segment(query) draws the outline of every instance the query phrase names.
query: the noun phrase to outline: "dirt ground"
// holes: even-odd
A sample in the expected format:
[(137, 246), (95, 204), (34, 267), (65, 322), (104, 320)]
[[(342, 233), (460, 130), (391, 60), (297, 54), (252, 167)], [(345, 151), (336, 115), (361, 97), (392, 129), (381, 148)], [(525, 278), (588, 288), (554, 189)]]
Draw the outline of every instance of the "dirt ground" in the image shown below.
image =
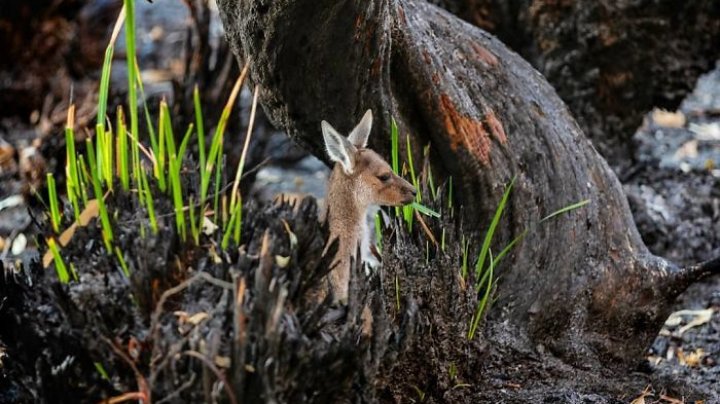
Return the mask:
[[(431, 294), (456, 282), (447, 277), (457, 266), (459, 250), (408, 264), (403, 259), (425, 255), (414, 240), (389, 231), (384, 240), (398, 243), (397, 253), (385, 256), (387, 265), (395, 268), (422, 308), (398, 299), (397, 309), (387, 314), (384, 307), (394, 307), (395, 289), (389, 286), (398, 279), (385, 274), (371, 276), (366, 284), (354, 286), (355, 303), (345, 310), (307, 302), (301, 297), (328, 268), (318, 256), (327, 235), (316, 224), (315, 203), (305, 202), (299, 209), (247, 202), (246, 251), (224, 256), (219, 265), (207, 251), (180, 244), (169, 220), (160, 235), (141, 242), (135, 226), (120, 228), (122, 249), (135, 258), (129, 264), (141, 276), (126, 280), (102, 252), (100, 236), (88, 228), (76, 236), (80, 242), (66, 252), (81, 271), (82, 283), (65, 288), (37, 264), (37, 241), (42, 234), (41, 204), (32, 193), (42, 189), (45, 169), (61, 172), (63, 145), (51, 108), (40, 105), (21, 114), (0, 117), (0, 255), (2, 266), (0, 293), (0, 402), (96, 401), (142, 388), (142, 381), (153, 382), (152, 393), (170, 402), (199, 401), (232, 393), (213, 391), (213, 371), (220, 369), (246, 388), (232, 392), (239, 402), (271, 396), (279, 400), (323, 402), (351, 390), (353, 399), (405, 402), (561, 402), (606, 403), (629, 402), (645, 394), (646, 402), (669, 402), (720, 390), (720, 276), (693, 285), (677, 302), (678, 317), (670, 320), (648, 352), (648, 364), (622, 384), (609, 373), (607, 385), (597, 376), (555, 362), (508, 365), (509, 360), (522, 360), (522, 353), (492, 351), (477, 340), (453, 346), (457, 329), (412, 313), (429, 309), (439, 313), (471, 314), (475, 304), (460, 297), (455, 303)], [(632, 167), (621, 178), (640, 232), (651, 251), (686, 265), (720, 255), (720, 68), (703, 77), (677, 113), (651, 111), (635, 137), (636, 153)], [(147, 92), (171, 92), (177, 72), (177, 56), (182, 51), (186, 20), (182, 3), (140, 3), (140, 53), (145, 73), (154, 80)], [(268, 130), (265, 151), (277, 154), (258, 171), (253, 193), (266, 201), (276, 191), (305, 192), (321, 196), (326, 173), (321, 163), (289, 144), (283, 134)], [(425, 353), (419, 341), (407, 352), (363, 338), (362, 310), (368, 306), (375, 316), (377, 326), (397, 340), (432, 338), (434, 350)], [(229, 339), (238, 311), (258, 319), (247, 326), (245, 346)], [(119, 194), (113, 201), (125, 223), (134, 223), (137, 208)], [(251, 294), (244, 312), (229, 306), (241, 283)], [(182, 293), (167, 295), (167, 307), (156, 309), (160, 291), (178, 284), (185, 285)], [(291, 271), (283, 271), (263, 260), (277, 256), (292, 256)], [(205, 367), (189, 359), (198, 352), (215, 354), (216, 362)], [(248, 368), (277, 357), (292, 367)], [(203, 270), (217, 279), (234, 280), (213, 283), (196, 275)], [(284, 221), (292, 228), (300, 247), (293, 248)], [(422, 286), (429, 271), (435, 274), (432, 287)], [(396, 373), (388, 372), (400, 357), (403, 365)], [(284, 306), (280, 322), (272, 308)], [(293, 349), (281, 351), (278, 342), (290, 343)], [(275, 281), (287, 288), (261, 288)], [(427, 336), (410, 335), (412, 330), (427, 330)], [(247, 368), (228, 367), (229, 358)], [(366, 380), (378, 380), (378, 386), (361, 385)], [(117, 63), (117, 75), (123, 75), (122, 63)], [(255, 352), (252, 358), (243, 357), (240, 352)], [(353, 375), (361, 364), (366, 373)], [(245, 92), (243, 102), (247, 108), (249, 93)], [(198, 379), (201, 389), (190, 389)], [(324, 363), (330, 371), (317, 368)]]

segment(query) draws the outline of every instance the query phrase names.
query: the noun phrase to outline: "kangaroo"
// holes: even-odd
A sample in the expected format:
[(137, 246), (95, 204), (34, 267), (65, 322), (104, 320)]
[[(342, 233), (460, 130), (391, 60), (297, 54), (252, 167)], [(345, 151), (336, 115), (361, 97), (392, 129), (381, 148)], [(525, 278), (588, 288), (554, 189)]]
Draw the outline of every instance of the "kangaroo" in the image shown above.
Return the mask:
[(335, 302), (346, 302), (348, 294), (351, 259), (355, 259), (359, 244), (363, 262), (370, 262), (372, 255), (370, 248), (370, 235), (368, 231), (366, 217), (368, 210), (374, 206), (398, 206), (411, 203), (417, 192), (411, 184), (393, 172), (389, 164), (379, 155), (366, 147), (372, 126), (372, 111), (368, 110), (347, 138), (338, 133), (328, 122), (322, 121), (321, 125), (325, 145), (329, 158), (335, 163), (329, 179), (326, 203), (326, 217), (329, 223), (330, 242), (337, 238), (339, 243), (338, 250), (332, 262), (334, 268), (329, 275), (330, 286)]

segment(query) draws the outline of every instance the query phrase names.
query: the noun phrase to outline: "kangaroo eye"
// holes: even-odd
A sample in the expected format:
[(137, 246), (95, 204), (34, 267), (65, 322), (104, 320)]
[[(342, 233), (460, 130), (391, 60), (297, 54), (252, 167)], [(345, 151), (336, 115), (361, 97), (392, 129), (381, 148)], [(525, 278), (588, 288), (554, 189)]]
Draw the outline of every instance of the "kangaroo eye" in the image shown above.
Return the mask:
[(390, 174), (388, 173), (383, 174), (376, 177), (382, 182), (385, 182), (389, 180), (390, 178)]

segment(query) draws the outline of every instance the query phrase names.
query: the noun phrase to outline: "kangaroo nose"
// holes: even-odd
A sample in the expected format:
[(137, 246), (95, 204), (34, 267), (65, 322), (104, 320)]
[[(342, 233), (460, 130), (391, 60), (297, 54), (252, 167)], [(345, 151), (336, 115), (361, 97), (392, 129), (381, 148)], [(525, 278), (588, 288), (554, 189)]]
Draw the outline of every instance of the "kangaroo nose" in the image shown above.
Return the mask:
[(410, 190), (410, 191), (413, 196), (413, 197), (417, 195), (417, 191), (413, 186)]

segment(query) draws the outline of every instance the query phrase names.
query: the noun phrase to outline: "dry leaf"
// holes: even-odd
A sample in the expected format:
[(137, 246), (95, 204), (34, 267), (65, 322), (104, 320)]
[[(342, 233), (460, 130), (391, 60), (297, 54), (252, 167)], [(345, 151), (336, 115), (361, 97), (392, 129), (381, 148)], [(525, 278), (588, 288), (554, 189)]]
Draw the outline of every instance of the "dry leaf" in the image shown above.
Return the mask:
[[(79, 225), (81, 227), (87, 226), (92, 219), (98, 217), (99, 211), (99, 205), (97, 199), (90, 199), (88, 202), (86, 207), (80, 214), (77, 222), (74, 223), (60, 234), (58, 241), (61, 247), (68, 245)], [(48, 268), (53, 259), (52, 252), (49, 250), (43, 255), (43, 268)]]
[(220, 367), (221, 368), (230, 368), (231, 364), (231, 361), (229, 357), (225, 356), (216, 356), (214, 360), (216, 366)]
[(709, 322), (715, 309), (709, 308), (711, 309), (699, 310), (682, 310), (672, 313), (665, 322), (665, 326), (672, 327), (679, 325), (682, 321), (677, 321), (678, 319), (682, 320), (682, 316), (690, 316), (694, 317), (687, 324), (676, 331), (675, 334), (679, 336), (689, 329), (702, 325)]
[(87, 226), (91, 219), (98, 217), (99, 211), (99, 205), (97, 199), (89, 200), (86, 207), (81, 213), (78, 221), (80, 226)]
[(683, 365), (690, 367), (695, 367), (699, 366), (701, 362), (705, 355), (703, 348), (698, 348), (698, 349), (686, 355), (682, 349), (678, 349), (677, 355), (678, 357), (678, 362)]
[(207, 313), (203, 312), (199, 312), (187, 318), (187, 323), (197, 326), (199, 323), (206, 319), (210, 317)]
[(684, 127), (686, 122), (686, 118), (684, 114), (680, 111), (672, 112), (666, 110), (660, 109), (654, 109), (651, 114), (652, 120), (656, 125), (664, 127), (673, 128), (680, 128)]
[(212, 235), (218, 228), (218, 226), (207, 217), (203, 217), (202, 231), (203, 233), (208, 236)]
[(276, 255), (275, 258), (276, 265), (281, 268), (285, 268), (289, 264), (290, 258), (289, 256), (287, 257)]

